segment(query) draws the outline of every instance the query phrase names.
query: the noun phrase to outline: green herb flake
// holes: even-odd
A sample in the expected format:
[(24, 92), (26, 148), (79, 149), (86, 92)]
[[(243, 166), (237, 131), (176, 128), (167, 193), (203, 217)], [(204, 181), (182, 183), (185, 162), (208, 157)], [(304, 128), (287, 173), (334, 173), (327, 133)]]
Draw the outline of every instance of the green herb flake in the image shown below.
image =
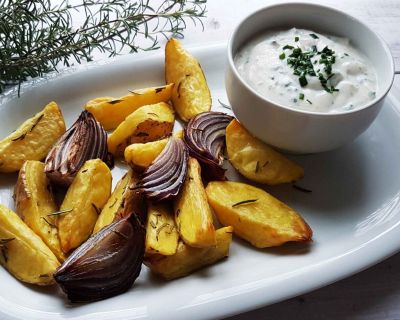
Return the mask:
[(313, 39), (319, 39), (319, 38), (316, 34), (312, 33), (308, 35), (310, 35)]
[(281, 60), (284, 60), (286, 56), (285, 53), (281, 53), (279, 56), (280, 61)]
[(259, 161), (256, 162), (255, 173), (258, 173), (260, 169), (260, 165)]
[(55, 225), (47, 220), (45, 217), (40, 217), (52, 228), (56, 228), (56, 225)]
[(308, 83), (308, 82), (305, 76), (304, 75), (300, 77), (299, 78), (299, 82), (301, 87), (305, 87)]
[(312, 103), (309, 99), (305, 100), (310, 104), (312, 104)]
[(73, 208), (69, 209), (68, 209), (57, 211), (46, 215), (49, 217), (52, 216), (59, 216), (69, 212), (73, 211)]
[(229, 109), (231, 110), (232, 108), (228, 105), (220, 101), (222, 100), (218, 99), (219, 104), (224, 108)]
[(295, 42), (298, 42), (299, 41), (299, 37), (297, 35), (295, 38)]
[(299, 99), (302, 100), (304, 100), (304, 94), (302, 93), (299, 94)]
[(283, 48), (283, 50), (287, 50), (290, 49), (288, 50), (294, 49), (294, 47), (290, 45), (285, 45)]
[(91, 203), (91, 204), (97, 215), (99, 215), (101, 212), (101, 210), (93, 203)]
[(232, 208), (242, 205), (253, 203), (259, 200), (257, 199), (247, 199), (249, 200), (244, 200), (236, 203), (232, 205)]
[(291, 186), (295, 189), (305, 193), (312, 193), (312, 190), (305, 188), (295, 184), (294, 184)]

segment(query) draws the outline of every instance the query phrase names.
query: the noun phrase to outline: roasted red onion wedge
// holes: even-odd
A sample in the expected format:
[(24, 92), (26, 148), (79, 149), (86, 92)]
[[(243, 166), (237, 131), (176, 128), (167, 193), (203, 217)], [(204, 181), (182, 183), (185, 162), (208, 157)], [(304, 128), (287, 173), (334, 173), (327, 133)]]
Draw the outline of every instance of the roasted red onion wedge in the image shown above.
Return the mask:
[(108, 153), (107, 144), (107, 134), (100, 123), (96, 121), (92, 114), (84, 110), (77, 120), (64, 134), (57, 142), (46, 157), (45, 164), (45, 171), (49, 179), (56, 184), (67, 186), (71, 184), (73, 179), (81, 167), (87, 160), (99, 158), (112, 168), (113, 160), (111, 154)]
[(135, 214), (115, 221), (101, 230), (76, 249), (62, 265), (58, 268), (54, 274), (54, 278), (66, 294), (71, 302), (87, 302), (99, 300), (114, 296), (122, 293), (128, 290), (133, 284), (135, 280), (139, 275), (144, 256), (145, 233), (145, 229)]
[(165, 148), (149, 167), (144, 172), (141, 180), (137, 187), (144, 192), (145, 196), (151, 200), (158, 201), (166, 200), (176, 196), (179, 192), (186, 176), (188, 158), (189, 154), (185, 144), (182, 139), (175, 137), (171, 137)]
[(202, 171), (206, 177), (212, 180), (225, 180), (225, 170), (222, 166), (224, 158), (222, 154), (225, 141), (225, 134), (226, 128), (233, 118), (233, 117), (224, 113), (211, 111), (202, 113), (199, 114), (190, 120), (184, 131), (184, 140), (189, 150), (190, 155), (198, 160), (203, 168)]

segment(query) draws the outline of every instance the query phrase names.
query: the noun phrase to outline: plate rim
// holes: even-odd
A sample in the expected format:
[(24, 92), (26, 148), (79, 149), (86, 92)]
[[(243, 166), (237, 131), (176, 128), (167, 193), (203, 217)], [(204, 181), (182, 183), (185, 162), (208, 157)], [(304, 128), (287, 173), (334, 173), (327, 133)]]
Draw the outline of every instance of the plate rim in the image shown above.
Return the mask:
[[(328, 285), (362, 271), (384, 260), (400, 251), (400, 245), (398, 241), (398, 234), (400, 230), (400, 220), (393, 225), (372, 238), (353, 248), (333, 257), (291, 272), (286, 272), (274, 278), (271, 285), (271, 279), (266, 278), (223, 290), (239, 289), (238, 293), (227, 297), (220, 293), (212, 293), (213, 297), (202, 303), (192, 304), (170, 311), (177, 319), (206, 319), (226, 317), (267, 306)], [(6, 300), (0, 294), (0, 319), (66, 319), (62, 314), (31, 309), (19, 306)], [(82, 65), (72, 69), (65, 69), (59, 74), (39, 82), (34, 86), (22, 93), (22, 95), (28, 94), (30, 90), (34, 90), (46, 85), (47, 81), (59, 81), (64, 77), (73, 77), (77, 74), (92, 69), (98, 70), (106, 65), (117, 64), (123, 64), (132, 60), (132, 55), (126, 55), (106, 60), (102, 60)], [(129, 309), (116, 312), (96, 313), (66, 317), (71, 320), (92, 319), (127, 319), (146, 318), (146, 316), (134, 315)], [(215, 43), (208, 45), (186, 46), (195, 56), (201, 53), (211, 51), (224, 52), (228, 43)], [(150, 53), (148, 52), (140, 53), (134, 56), (135, 64), (142, 59), (158, 59), (163, 57), (163, 52), (158, 51)], [(294, 278), (303, 280), (299, 285), (292, 287), (279, 288), (279, 282), (281, 278), (290, 279)], [(400, 88), (394, 85), (387, 99), (391, 100), (396, 107), (400, 102), (393, 94), (394, 89), (400, 92)], [(303, 277), (314, 270), (320, 270), (321, 266), (325, 268), (321, 276), (310, 277)], [(17, 97), (15, 92), (8, 95), (6, 100), (1, 100), (0, 108)], [(229, 308), (221, 307), (221, 302), (229, 302)], [(275, 290), (275, 295), (272, 299), (268, 291)], [(374, 256), (369, 254), (370, 250), (375, 252)], [(268, 284), (269, 290), (265, 290)]]

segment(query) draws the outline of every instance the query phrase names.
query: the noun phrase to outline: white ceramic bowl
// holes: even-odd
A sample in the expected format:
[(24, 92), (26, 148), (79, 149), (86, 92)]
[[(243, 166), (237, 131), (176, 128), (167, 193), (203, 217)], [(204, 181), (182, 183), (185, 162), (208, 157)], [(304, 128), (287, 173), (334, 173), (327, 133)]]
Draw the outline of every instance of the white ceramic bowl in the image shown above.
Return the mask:
[[(229, 101), (237, 118), (254, 135), (269, 144), (282, 150), (294, 153), (315, 153), (335, 149), (353, 140), (370, 126), (382, 107), (384, 99), (392, 85), (394, 76), (394, 64), (389, 48), (381, 38), (363, 23), (343, 12), (328, 7), (306, 3), (284, 3), (263, 8), (247, 17), (238, 25), (230, 39), (228, 47), (228, 60), (225, 81), (226, 88)], [(288, 29), (292, 27), (303, 28), (312, 30), (319, 33), (328, 34), (349, 38), (352, 45), (366, 55), (372, 63), (376, 70), (378, 87), (375, 99), (362, 107), (354, 110), (337, 113), (321, 113), (297, 110), (271, 101), (259, 94), (244, 81), (237, 71), (234, 64), (234, 56), (241, 47), (254, 36), (273, 28)]]

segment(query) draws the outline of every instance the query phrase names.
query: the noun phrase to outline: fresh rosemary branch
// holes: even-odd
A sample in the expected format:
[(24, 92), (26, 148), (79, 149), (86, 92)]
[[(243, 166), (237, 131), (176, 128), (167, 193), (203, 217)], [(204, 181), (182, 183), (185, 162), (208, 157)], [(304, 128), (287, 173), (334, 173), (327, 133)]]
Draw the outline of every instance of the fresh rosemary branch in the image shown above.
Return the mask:
[[(76, 0), (73, 4), (66, 0), (58, 5), (52, 5), (50, 0), (0, 0), (0, 93), (6, 85), (20, 85), (24, 81), (31, 78), (42, 76), (46, 73), (57, 70), (60, 65), (68, 66), (75, 62), (90, 61), (95, 50), (107, 53), (111, 56), (118, 55), (126, 46), (132, 53), (141, 50), (152, 50), (158, 48), (158, 35), (182, 37), (182, 33), (186, 26), (186, 20), (191, 19), (194, 23), (201, 22), (201, 18), (205, 16), (205, 6), (206, 0), (166, 0), (156, 1), (144, 0), (129, 1), (125, 0)], [(78, 27), (74, 17), (77, 12), (84, 12), (85, 19)], [(138, 46), (138, 39), (144, 39), (145, 47)], [(155, 8), (154, 3), (159, 4)]]

